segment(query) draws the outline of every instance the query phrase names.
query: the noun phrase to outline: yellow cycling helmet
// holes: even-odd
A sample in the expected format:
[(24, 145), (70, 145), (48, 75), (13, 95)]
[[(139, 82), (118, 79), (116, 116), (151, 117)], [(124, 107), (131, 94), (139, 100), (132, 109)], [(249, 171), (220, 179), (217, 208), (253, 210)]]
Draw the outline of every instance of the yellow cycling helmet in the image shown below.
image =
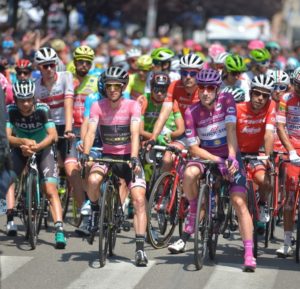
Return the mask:
[(74, 60), (86, 60), (92, 62), (94, 60), (95, 54), (92, 48), (88, 47), (90, 46), (81, 46), (77, 47), (73, 53), (73, 56)]
[(138, 69), (146, 71), (148, 71), (152, 69), (152, 60), (151, 56), (147, 55), (144, 55), (140, 56), (137, 60), (137, 65)]

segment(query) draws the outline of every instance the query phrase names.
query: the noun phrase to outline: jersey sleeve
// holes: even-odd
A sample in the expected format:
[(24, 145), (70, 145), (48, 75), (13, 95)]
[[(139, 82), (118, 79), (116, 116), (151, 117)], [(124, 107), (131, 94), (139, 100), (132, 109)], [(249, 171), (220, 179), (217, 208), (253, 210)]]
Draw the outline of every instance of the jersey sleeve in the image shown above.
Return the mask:
[(266, 130), (270, 130), (274, 131), (276, 123), (276, 106), (274, 101), (271, 101), (267, 112), (266, 119)]
[(140, 104), (136, 101), (135, 102), (134, 100), (132, 105), (130, 105), (131, 111), (131, 123), (134, 122), (140, 122), (141, 118), (141, 108)]
[(187, 140), (188, 146), (199, 145), (200, 142), (199, 141), (195, 124), (195, 120), (194, 120), (192, 112), (190, 108), (190, 107), (186, 109), (184, 118), (185, 126), (185, 133)]
[(64, 72), (65, 74), (65, 88), (64, 95), (65, 93), (65, 98), (73, 98), (74, 96), (74, 90), (73, 81), (73, 77), (71, 72), (66, 71)]
[(94, 94), (92, 93), (93, 94), (89, 94), (86, 98), (84, 104), (84, 112), (83, 116), (84, 118), (89, 117), (90, 117), (90, 111), (93, 101)]
[(182, 118), (182, 115), (179, 108), (178, 101), (176, 100), (174, 100), (173, 107), (173, 114), (175, 119)]
[(6, 127), (9, 128), (13, 129), (14, 126), (13, 121), (13, 117), (14, 115), (12, 107), (14, 106), (13, 103), (12, 105), (8, 105), (7, 107), (6, 120)]
[(237, 114), (236, 105), (234, 99), (232, 95), (228, 93), (224, 94), (224, 99), (225, 105), (224, 103), (225, 109), (225, 123), (236, 123), (237, 119)]
[(283, 98), (280, 101), (276, 117), (276, 122), (286, 124), (287, 107), (287, 99)]
[(95, 102), (91, 104), (90, 114), (89, 123), (93, 123), (98, 124), (100, 113), (100, 109), (98, 103), (99, 102)]

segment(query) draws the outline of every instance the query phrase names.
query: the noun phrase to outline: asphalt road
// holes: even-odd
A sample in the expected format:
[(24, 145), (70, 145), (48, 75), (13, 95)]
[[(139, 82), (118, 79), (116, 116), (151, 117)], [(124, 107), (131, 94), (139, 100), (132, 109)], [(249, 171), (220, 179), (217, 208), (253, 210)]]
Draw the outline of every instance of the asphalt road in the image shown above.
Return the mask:
[(118, 238), (114, 257), (110, 259), (104, 268), (100, 268), (97, 259), (97, 241), (92, 245), (88, 244), (86, 240), (79, 237), (74, 233), (74, 228), (66, 223), (65, 227), (68, 238), (67, 249), (57, 251), (54, 247), (54, 230), (51, 225), (47, 231), (43, 229), (40, 234), (37, 248), (33, 251), (29, 248), (24, 238), (24, 232), (20, 230), (17, 237), (6, 237), (5, 232), (5, 217), (0, 217), (1, 289), (84, 289), (105, 288), (122, 289), (133, 288), (140, 289), (181, 288), (230, 289), (283, 288), (300, 289), (300, 264), (296, 264), (294, 258), (280, 259), (275, 256), (275, 251), (282, 242), (283, 231), (281, 227), (276, 227), (276, 238), (266, 250), (261, 243), (257, 262), (258, 266), (255, 273), (244, 273), (241, 268), (242, 262), (242, 243), (238, 233), (232, 233), (229, 239), (220, 238), (215, 262), (207, 261), (202, 270), (196, 271), (193, 262), (193, 242), (189, 243), (187, 252), (177, 255), (170, 255), (167, 249), (156, 250), (147, 244), (146, 249), (150, 264), (145, 268), (138, 268), (134, 266), (134, 253), (135, 245), (133, 228), (129, 233), (121, 232)]

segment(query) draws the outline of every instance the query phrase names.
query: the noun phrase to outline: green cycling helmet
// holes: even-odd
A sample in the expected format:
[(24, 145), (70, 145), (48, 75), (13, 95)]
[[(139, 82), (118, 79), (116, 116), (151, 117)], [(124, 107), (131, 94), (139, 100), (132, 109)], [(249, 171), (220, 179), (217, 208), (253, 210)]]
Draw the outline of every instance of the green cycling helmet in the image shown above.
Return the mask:
[(247, 70), (246, 65), (242, 57), (238, 55), (228, 55), (225, 60), (225, 66), (227, 71), (230, 72), (243, 72)]
[(155, 49), (154, 49), (151, 54), (152, 59), (155, 61), (161, 61), (159, 62), (170, 61), (175, 55), (175, 54), (171, 49), (163, 47)]
[(140, 56), (137, 60), (137, 65), (138, 69), (146, 71), (148, 71), (152, 69), (152, 60), (151, 56), (147, 55), (144, 55)]
[(250, 55), (249, 55), (252, 60), (253, 61), (258, 63), (261, 62), (269, 61), (271, 57), (271, 56), (268, 50), (264, 48), (262, 49), (255, 49), (250, 51)]
[(278, 50), (278, 52), (281, 48), (280, 45), (276, 42), (272, 41), (268, 42), (267, 42), (265, 46), (266, 49), (271, 50)]

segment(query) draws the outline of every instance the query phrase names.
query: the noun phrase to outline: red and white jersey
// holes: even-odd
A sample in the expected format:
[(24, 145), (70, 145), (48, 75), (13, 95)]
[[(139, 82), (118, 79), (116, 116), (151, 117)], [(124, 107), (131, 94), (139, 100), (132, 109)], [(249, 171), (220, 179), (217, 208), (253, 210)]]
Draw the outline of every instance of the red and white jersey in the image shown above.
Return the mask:
[(237, 104), (237, 137), (239, 148), (242, 153), (258, 153), (259, 149), (264, 143), (264, 135), (266, 130), (270, 130), (274, 131), (276, 122), (276, 115), (275, 102), (271, 99), (259, 113), (253, 111), (250, 102), (245, 102)]
[(300, 149), (300, 96), (298, 96), (294, 94), (285, 94), (283, 98), (280, 102), (277, 117), (276, 119), (278, 123), (282, 123), (286, 124), (286, 131), (292, 144), (295, 149)]
[(62, 72), (56, 72), (56, 80), (50, 91), (48, 89), (44, 84), (42, 78), (37, 79), (35, 83), (36, 84), (35, 95), (36, 99), (41, 102), (46, 103), (50, 107), (51, 111), (52, 118), (56, 125), (65, 125), (65, 117), (64, 102), (65, 98), (74, 98), (73, 78), (71, 72), (65, 71)]

